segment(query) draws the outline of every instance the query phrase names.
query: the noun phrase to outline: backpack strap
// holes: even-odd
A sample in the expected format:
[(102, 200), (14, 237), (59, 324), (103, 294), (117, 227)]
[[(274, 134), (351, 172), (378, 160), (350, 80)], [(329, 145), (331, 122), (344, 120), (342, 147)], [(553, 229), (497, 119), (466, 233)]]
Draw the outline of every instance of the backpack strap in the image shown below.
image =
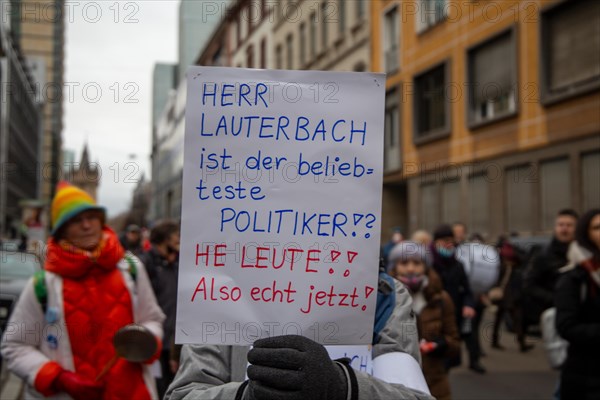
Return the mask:
[(379, 272), (379, 280), (375, 315), (373, 339), (373, 344), (378, 343), (380, 333), (385, 326), (389, 318), (392, 314), (396, 304), (396, 299), (395, 282), (391, 276), (384, 272)]
[(128, 265), (128, 272), (130, 275), (135, 285), (137, 282), (137, 267), (136, 262), (133, 258), (130, 253), (126, 253), (124, 257), (124, 258)]
[(42, 308), (43, 313), (45, 316), (47, 309), (47, 288), (45, 278), (45, 270), (40, 270), (34, 273), (33, 280), (34, 290), (36, 297)]

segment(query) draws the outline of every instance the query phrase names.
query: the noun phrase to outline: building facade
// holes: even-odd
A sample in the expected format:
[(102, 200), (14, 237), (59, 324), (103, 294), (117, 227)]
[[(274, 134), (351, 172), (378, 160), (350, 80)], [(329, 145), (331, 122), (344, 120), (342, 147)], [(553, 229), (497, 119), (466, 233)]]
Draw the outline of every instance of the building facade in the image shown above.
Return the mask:
[(74, 163), (71, 172), (72, 175), (67, 178), (76, 186), (87, 192), (92, 198), (97, 199), (97, 190), (100, 183), (101, 174), (97, 163), (90, 161), (87, 143), (85, 144), (82, 153), (81, 158), (79, 163)]
[(50, 201), (60, 174), (61, 157), (62, 153), (63, 103), (62, 91), (64, 86), (64, 77), (65, 0), (10, 0), (10, 18), (11, 34), (15, 45), (19, 47), (37, 79), (34, 85), (38, 102), (43, 103), (43, 111), (44, 121), (42, 139), (42, 152), (38, 168), (42, 174), (40, 198), (44, 201)]
[(373, 49), (371, 63), (373, 70), (387, 72), (384, 197), (383, 210), (384, 232), (394, 226), (402, 226), (406, 234), (422, 228), (432, 230), (438, 223), (463, 221), (472, 232), (479, 232), (489, 240), (504, 232), (517, 232), (524, 235), (549, 234), (556, 212), (563, 208), (573, 208), (581, 212), (600, 204), (600, 2), (574, 0), (477, 2), (441, 1), (373, 1), (371, 39)]
[[(24, 58), (18, 47), (14, 45), (13, 41), (7, 26), (3, 25), (0, 29), (0, 180), (0, 237), (5, 235), (14, 236), (20, 227), (21, 217), (21, 203), (28, 200), (38, 200), (40, 193), (40, 172), (36, 165), (40, 161), (43, 117), (40, 106), (36, 100), (34, 82)], [(0, 6), (4, 6), (5, 2), (0, 2)]]

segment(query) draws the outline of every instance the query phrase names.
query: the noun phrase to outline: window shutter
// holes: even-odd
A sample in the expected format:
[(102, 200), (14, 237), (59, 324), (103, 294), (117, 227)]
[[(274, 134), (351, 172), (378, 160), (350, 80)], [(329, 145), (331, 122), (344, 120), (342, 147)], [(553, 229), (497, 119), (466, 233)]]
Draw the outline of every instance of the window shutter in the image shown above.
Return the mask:
[(460, 181), (448, 181), (442, 183), (442, 222), (446, 223), (450, 223), (456, 220), (460, 219)]
[(559, 12), (553, 12), (548, 18), (550, 78), (549, 82), (551, 90), (561, 89), (593, 78), (600, 77), (600, 1), (580, 1)]
[(472, 176), (469, 180), (469, 223), (470, 229), (474, 232), (478, 232), (483, 235), (487, 235), (489, 231), (489, 191), (487, 177), (485, 174)]
[(433, 231), (440, 222), (439, 217), (437, 191), (437, 187), (435, 183), (429, 183), (421, 186), (421, 201), (420, 220), (422, 228), (431, 232)]
[(528, 165), (506, 169), (507, 220), (508, 231), (529, 232), (533, 231), (532, 210), (532, 204), (533, 186), (536, 178), (532, 176), (532, 170), (533, 166)]
[(569, 159), (562, 159), (544, 162), (540, 166), (540, 174), (541, 188), (540, 197), (542, 230), (552, 230), (556, 213), (562, 209), (571, 207), (570, 168)]
[(504, 93), (509, 93), (512, 85), (514, 73), (514, 65), (513, 60), (515, 51), (511, 33), (507, 33), (475, 50), (473, 54), (473, 68), (474, 86), (475, 104), (485, 103), (489, 100), (497, 100), (496, 97)]
[(582, 183), (583, 205), (583, 210), (585, 211), (594, 208), (600, 208), (600, 152), (594, 152), (582, 156), (581, 166), (582, 172)]

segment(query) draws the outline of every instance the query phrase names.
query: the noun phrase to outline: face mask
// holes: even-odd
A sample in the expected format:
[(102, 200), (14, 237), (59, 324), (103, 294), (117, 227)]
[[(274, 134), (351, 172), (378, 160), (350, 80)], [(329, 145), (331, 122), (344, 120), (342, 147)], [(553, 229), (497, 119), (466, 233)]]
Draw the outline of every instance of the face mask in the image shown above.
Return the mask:
[(452, 257), (454, 255), (455, 249), (453, 248), (449, 249), (444, 247), (438, 246), (437, 248), (437, 252), (443, 257), (448, 258)]
[(421, 288), (423, 284), (424, 280), (424, 275), (419, 275), (412, 274), (408, 275), (399, 277), (399, 280), (413, 293), (418, 292)]

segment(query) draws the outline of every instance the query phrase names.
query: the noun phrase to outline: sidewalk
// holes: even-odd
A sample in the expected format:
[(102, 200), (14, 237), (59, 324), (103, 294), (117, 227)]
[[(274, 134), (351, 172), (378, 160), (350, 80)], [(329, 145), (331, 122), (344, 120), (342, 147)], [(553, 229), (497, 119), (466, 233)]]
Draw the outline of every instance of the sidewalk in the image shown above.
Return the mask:
[(507, 399), (516, 400), (546, 400), (551, 399), (559, 376), (558, 372), (551, 369), (548, 364), (541, 339), (529, 338), (529, 342), (535, 344), (535, 348), (527, 353), (520, 353), (515, 335), (504, 330), (501, 336), (501, 343), (506, 349), (502, 351), (491, 348), (492, 320), (493, 314), (488, 312), (481, 327), (482, 335), (481, 339), (483, 351), (487, 354), (480, 360), (487, 370), (486, 375), (480, 375), (468, 370), (468, 356), (463, 344), (463, 365), (451, 371), (450, 376), (453, 400), (503, 400)]

